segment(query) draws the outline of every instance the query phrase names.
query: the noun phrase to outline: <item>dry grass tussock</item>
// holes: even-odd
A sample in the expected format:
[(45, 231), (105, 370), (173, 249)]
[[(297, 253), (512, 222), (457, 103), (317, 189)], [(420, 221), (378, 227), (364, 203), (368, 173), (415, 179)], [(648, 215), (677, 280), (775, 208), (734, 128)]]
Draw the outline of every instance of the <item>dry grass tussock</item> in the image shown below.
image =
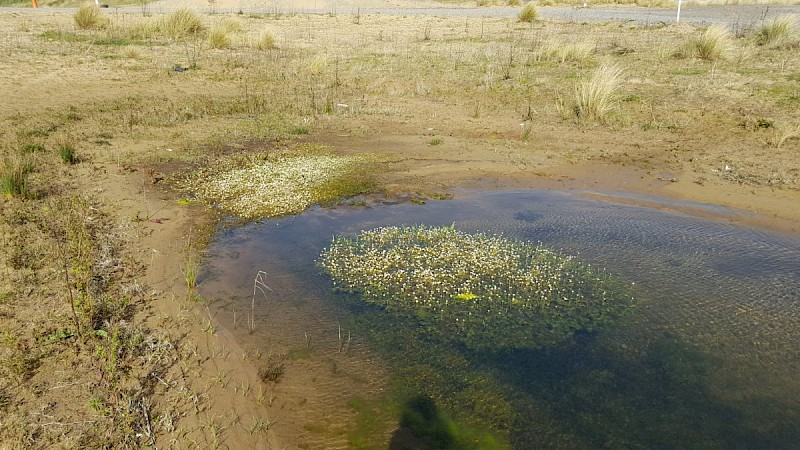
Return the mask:
[(616, 104), (615, 95), (621, 80), (622, 69), (611, 63), (605, 63), (596, 68), (589, 79), (578, 83), (576, 87), (576, 101), (575, 112), (579, 118), (600, 121), (604, 121), (609, 113)]
[(183, 8), (175, 11), (164, 17), (159, 26), (159, 31), (172, 38), (178, 39), (197, 34), (205, 30), (206, 26), (198, 15), (193, 11), (187, 8)]
[(592, 56), (597, 44), (589, 40), (577, 40), (567, 41), (558, 39), (548, 41), (541, 44), (534, 50), (533, 59), (536, 61), (552, 61), (562, 63), (569, 62), (585, 62)]
[(539, 14), (538, 11), (533, 3), (527, 3), (521, 10), (518, 16), (518, 19), (520, 22), (529, 23), (533, 22), (538, 19)]
[(108, 18), (104, 16), (100, 9), (96, 4), (84, 3), (79, 8), (77, 12), (75, 13), (74, 18), (75, 25), (80, 29), (86, 30), (91, 29), (101, 29), (106, 27), (109, 23)]
[(755, 40), (758, 45), (775, 47), (790, 43), (796, 39), (795, 32), (797, 17), (793, 15), (784, 15), (775, 18), (763, 24), (757, 31), (755, 35)]
[(727, 59), (731, 56), (734, 46), (731, 34), (725, 26), (717, 25), (710, 26), (698, 36), (690, 37), (676, 55), (684, 57), (694, 57), (710, 61), (715, 61)]
[(208, 43), (211, 48), (218, 49), (225, 49), (230, 47), (232, 42), (230, 36), (228, 32), (224, 27), (217, 26), (208, 31)]
[(274, 35), (268, 31), (264, 31), (255, 39), (251, 43), (251, 47), (260, 50), (267, 50), (272, 49), (276, 47), (276, 43)]

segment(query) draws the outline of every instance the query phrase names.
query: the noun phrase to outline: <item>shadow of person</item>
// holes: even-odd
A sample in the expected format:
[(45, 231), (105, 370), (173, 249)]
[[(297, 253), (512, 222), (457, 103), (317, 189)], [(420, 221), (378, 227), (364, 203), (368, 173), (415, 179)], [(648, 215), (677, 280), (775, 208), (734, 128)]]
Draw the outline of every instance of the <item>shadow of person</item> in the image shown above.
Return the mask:
[(455, 448), (455, 440), (449, 427), (447, 418), (440, 412), (432, 399), (424, 395), (420, 395), (412, 398), (406, 403), (402, 412), (398, 430), (394, 432), (388, 448), (392, 450), (438, 450)]

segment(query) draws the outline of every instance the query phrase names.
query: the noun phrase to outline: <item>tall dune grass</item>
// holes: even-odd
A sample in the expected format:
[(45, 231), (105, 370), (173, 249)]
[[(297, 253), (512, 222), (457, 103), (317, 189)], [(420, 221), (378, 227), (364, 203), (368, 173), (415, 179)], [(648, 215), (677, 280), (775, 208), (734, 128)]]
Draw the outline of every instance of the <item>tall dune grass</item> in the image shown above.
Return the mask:
[(589, 79), (578, 83), (576, 87), (576, 101), (575, 112), (579, 118), (599, 121), (603, 122), (616, 103), (614, 96), (620, 83), (622, 73), (622, 69), (615, 65), (610, 63), (604, 63), (595, 70)]

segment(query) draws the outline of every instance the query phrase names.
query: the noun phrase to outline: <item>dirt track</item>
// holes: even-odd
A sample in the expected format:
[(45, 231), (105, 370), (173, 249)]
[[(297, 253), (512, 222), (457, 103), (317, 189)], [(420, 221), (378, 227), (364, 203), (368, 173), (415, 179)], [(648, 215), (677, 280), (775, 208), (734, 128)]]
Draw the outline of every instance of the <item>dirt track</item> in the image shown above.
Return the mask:
[[(161, 0), (148, 5), (148, 11), (155, 13), (170, 11), (187, 5), (198, 10), (219, 13), (239, 12), (252, 13), (325, 14), (333, 13), (344, 14), (372, 14), (406, 16), (417, 16), (422, 15), (455, 17), (515, 17), (520, 9), (515, 7), (455, 7), (434, 2), (412, 2), (362, 1), (336, 2), (329, 0), (292, 2), (289, 6), (277, 1), (267, 2), (225, 0), (215, 1), (212, 8), (207, 1), (178, 2), (174, 0)], [(651, 8), (620, 6), (592, 6), (584, 8), (564, 7), (539, 7), (540, 14), (543, 19), (573, 22), (631, 22), (646, 24), (673, 23), (676, 18), (676, 8)], [(788, 14), (800, 14), (800, 5), (731, 5), (727, 6), (686, 6), (682, 9), (681, 22), (695, 25), (712, 24), (725, 24), (736, 30), (752, 28), (755, 24), (772, 17)], [(55, 13), (71, 12), (75, 8), (3, 8), (2, 11), (17, 13)], [(109, 9), (115, 12), (136, 13), (142, 11), (139, 6)]]

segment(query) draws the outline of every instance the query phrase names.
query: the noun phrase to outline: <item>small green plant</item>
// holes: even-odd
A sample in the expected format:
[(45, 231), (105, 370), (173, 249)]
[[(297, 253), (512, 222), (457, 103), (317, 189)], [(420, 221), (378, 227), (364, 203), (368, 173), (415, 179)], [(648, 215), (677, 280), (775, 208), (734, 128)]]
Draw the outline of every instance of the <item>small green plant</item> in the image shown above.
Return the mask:
[(538, 11), (533, 3), (527, 3), (520, 12), (518, 16), (518, 21), (526, 23), (531, 23), (538, 19)]
[(86, 3), (80, 6), (74, 17), (75, 25), (80, 29), (100, 29), (105, 28), (108, 24), (108, 20), (102, 13), (98, 5)]
[(444, 141), (442, 139), (438, 138), (434, 138), (429, 141), (428, 144), (432, 146), (435, 146), (443, 144)]
[(36, 143), (25, 143), (20, 146), (20, 151), (23, 153), (34, 153), (43, 152), (47, 150), (42, 144)]
[(0, 411), (4, 411), (10, 403), (10, 399), (6, 392), (2, 390), (0, 390)]
[(186, 258), (183, 265), (183, 273), (186, 286), (188, 291), (191, 293), (196, 289), (197, 283), (197, 278), (199, 270), (199, 258), (197, 253), (190, 245), (188, 248)]
[(579, 82), (576, 86), (576, 101), (575, 112), (578, 117), (592, 120), (603, 121), (616, 103), (614, 97), (620, 82), (622, 70), (613, 64), (603, 64), (597, 68), (589, 79)]
[(69, 164), (73, 164), (77, 162), (77, 157), (75, 153), (75, 150), (73, 146), (69, 144), (63, 144), (59, 146), (59, 154), (62, 162)]
[(757, 32), (755, 36), (755, 40), (758, 45), (769, 46), (779, 46), (792, 39), (794, 31), (795, 16), (791, 15), (782, 15), (762, 25)]
[(95, 414), (103, 416), (107, 416), (111, 413), (104, 399), (97, 397), (92, 397), (87, 401), (86, 406), (89, 410)]

